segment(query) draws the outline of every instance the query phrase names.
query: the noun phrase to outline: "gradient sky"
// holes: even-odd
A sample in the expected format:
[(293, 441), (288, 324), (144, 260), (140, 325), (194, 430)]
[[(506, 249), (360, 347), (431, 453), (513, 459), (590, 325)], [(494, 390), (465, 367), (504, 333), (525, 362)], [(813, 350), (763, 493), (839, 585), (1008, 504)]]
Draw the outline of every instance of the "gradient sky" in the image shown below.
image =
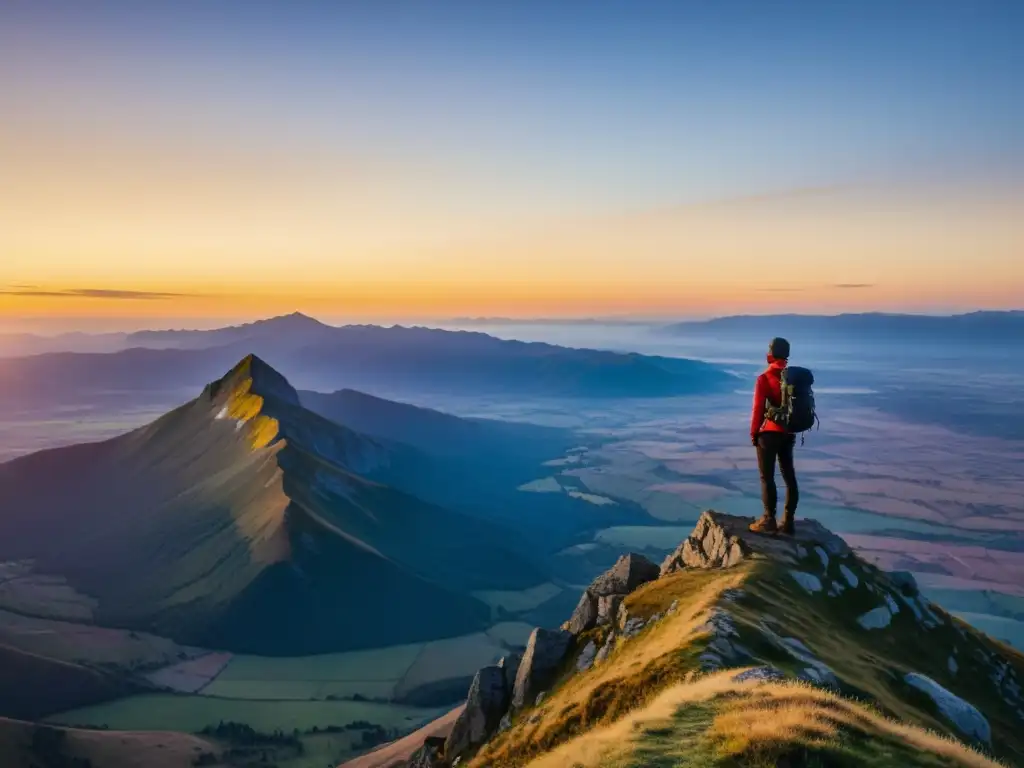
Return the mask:
[(702, 315), (738, 312), (892, 309), (938, 311), (1021, 306), (1024, 298), (1024, 3), (1014, 0), (810, 2), (532, 2), (23, 2), (11, 0), (0, 9), (0, 323), (74, 327), (165, 325), (172, 319), (243, 319), (296, 310), (337, 319), (439, 318), (460, 315)]

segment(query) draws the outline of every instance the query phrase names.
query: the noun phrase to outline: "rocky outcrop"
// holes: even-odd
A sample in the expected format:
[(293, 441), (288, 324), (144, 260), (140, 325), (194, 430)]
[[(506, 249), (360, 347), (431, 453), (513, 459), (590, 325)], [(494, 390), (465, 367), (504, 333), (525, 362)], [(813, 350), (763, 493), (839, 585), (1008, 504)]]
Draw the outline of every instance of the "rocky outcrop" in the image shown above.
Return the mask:
[(444, 746), (444, 758), (450, 762), (485, 743), (490, 736), (496, 732), (503, 716), (508, 709), (510, 694), (503, 669), (495, 665), (480, 669), (475, 675), (468, 694), (465, 709), (456, 721)]
[(413, 754), (408, 764), (408, 768), (443, 768), (445, 762), (443, 755), (445, 740), (437, 737), (429, 737), (425, 741), (422, 747)]
[(584, 592), (572, 616), (564, 628), (574, 635), (579, 635), (601, 624), (611, 623), (615, 616), (624, 597), (643, 584), (658, 578), (660, 572), (658, 566), (643, 556), (635, 553), (630, 553), (619, 558), (613, 567), (603, 574), (597, 577)]
[(597, 622), (598, 626), (602, 626), (615, 623), (620, 609), (623, 603), (625, 595), (609, 595), (599, 597), (597, 602), (598, 608)]
[(534, 702), (537, 694), (547, 689), (554, 680), (572, 644), (573, 635), (567, 631), (549, 630), (537, 627), (531, 634), (517, 674), (511, 704), (514, 711)]
[(904, 678), (906, 683), (929, 697), (942, 716), (946, 718), (960, 733), (974, 740), (987, 744), (991, 744), (991, 728), (989, 722), (979, 710), (968, 702), (954, 694), (927, 676), (909, 672)]
[(588, 589), (583, 592), (578, 604), (566, 626), (566, 630), (573, 635), (579, 635), (596, 626), (598, 618), (598, 598)]
[(825, 570), (832, 558), (843, 557), (851, 553), (848, 545), (839, 537), (814, 520), (798, 520), (795, 536), (770, 536), (751, 534), (748, 529), (752, 518), (729, 515), (710, 510), (702, 513), (693, 532), (662, 564), (661, 575), (667, 575), (683, 568), (726, 568), (734, 566), (755, 554), (769, 557), (779, 562), (795, 565), (810, 552), (814, 552)]

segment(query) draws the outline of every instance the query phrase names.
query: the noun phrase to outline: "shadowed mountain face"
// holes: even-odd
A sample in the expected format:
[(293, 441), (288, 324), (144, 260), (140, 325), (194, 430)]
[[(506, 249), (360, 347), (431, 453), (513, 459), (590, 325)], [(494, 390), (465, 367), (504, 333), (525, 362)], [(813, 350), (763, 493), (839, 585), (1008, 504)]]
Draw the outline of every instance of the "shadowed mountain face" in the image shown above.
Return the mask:
[(97, 623), (149, 630), (187, 643), (255, 653), (291, 655), (413, 641), (473, 631), (489, 622), (489, 609), (468, 594), (472, 589), (522, 589), (544, 580), (535, 567), (505, 549), (506, 532), (368, 479), (416, 459), (413, 449), (391, 448), (304, 409), (289, 382), (259, 359), (249, 356), (195, 399), (148, 426), (106, 442), (44, 451), (0, 466), (0, 494), (6, 505), (0, 521), (0, 560), (32, 560), (35, 575), (61, 578)]
[(463, 418), (433, 410), (381, 398), (353, 390), (342, 390), (329, 394), (305, 391), (299, 394), (303, 405), (316, 413), (363, 433), (382, 439), (400, 442), (435, 456), (487, 458), (489, 454), (529, 456), (533, 459), (556, 457), (578, 441), (570, 431), (527, 424), (485, 419)]
[(13, 407), (94, 401), (101, 396), (124, 398), (176, 392), (204, 384), (250, 351), (287, 373), (291, 381), (307, 389), (330, 391), (343, 387), (397, 391), (577, 398), (658, 397), (723, 391), (734, 386), (734, 378), (713, 365), (692, 361), (500, 340), (486, 334), (403, 327), (355, 326), (331, 327), (297, 314), (247, 325), (211, 331), (168, 331), (133, 334), (126, 343), (139, 346), (112, 354), (58, 353), (8, 359), (0, 369), (0, 404), (7, 400)]

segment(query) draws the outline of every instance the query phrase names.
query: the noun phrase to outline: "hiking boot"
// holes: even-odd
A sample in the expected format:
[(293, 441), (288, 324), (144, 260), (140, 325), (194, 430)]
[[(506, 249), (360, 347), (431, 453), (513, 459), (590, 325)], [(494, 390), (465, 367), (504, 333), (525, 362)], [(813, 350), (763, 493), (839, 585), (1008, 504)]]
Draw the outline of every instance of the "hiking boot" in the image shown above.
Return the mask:
[(783, 518), (782, 525), (778, 528), (779, 532), (785, 535), (791, 536), (795, 536), (795, 529), (794, 518), (788, 515)]
[(777, 526), (775, 517), (766, 513), (760, 519), (749, 526), (749, 530), (754, 533), (773, 534), (777, 533)]

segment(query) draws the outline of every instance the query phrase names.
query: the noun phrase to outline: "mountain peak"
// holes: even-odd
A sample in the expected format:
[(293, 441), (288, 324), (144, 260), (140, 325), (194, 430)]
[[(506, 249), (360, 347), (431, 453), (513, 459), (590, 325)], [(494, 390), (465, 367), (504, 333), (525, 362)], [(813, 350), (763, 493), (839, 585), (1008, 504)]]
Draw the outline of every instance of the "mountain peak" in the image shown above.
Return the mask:
[(283, 375), (257, 355), (249, 353), (214, 385), (213, 396), (217, 396), (227, 390), (237, 392), (244, 388), (246, 392), (266, 399), (270, 399), (296, 406), (300, 404), (298, 394)]
[(236, 420), (239, 429), (248, 424), (250, 441), (254, 449), (265, 447), (277, 439), (281, 428), (279, 406), (296, 407), (300, 406), (298, 394), (285, 377), (256, 355), (248, 354), (223, 377), (205, 388), (209, 397), (219, 409), (215, 418)]

